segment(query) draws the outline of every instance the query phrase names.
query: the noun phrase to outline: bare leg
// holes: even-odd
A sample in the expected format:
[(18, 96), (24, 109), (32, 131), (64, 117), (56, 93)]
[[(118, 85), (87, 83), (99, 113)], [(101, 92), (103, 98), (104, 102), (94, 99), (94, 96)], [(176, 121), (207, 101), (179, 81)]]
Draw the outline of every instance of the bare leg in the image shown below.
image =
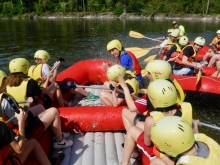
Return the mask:
[(61, 125), (59, 113), (57, 109), (53, 107), (51, 108), (50, 108), (38, 115), (38, 116), (44, 125), (45, 127), (45, 131), (50, 125), (52, 130), (52, 131), (55, 136), (55, 137), (57, 141), (61, 141), (62, 140), (62, 136)]
[(209, 57), (213, 57), (215, 55), (213, 51), (211, 50), (207, 51), (208, 52), (204, 55), (203, 59), (203, 63), (205, 60), (206, 62)]
[(155, 159), (151, 160), (150, 165), (165, 165), (167, 164), (163, 162), (162, 159), (158, 158), (153, 158)]
[(123, 155), (122, 165), (127, 165), (129, 164), (130, 158), (136, 146), (136, 143), (137, 139), (139, 136), (143, 131), (142, 131), (136, 127), (134, 126), (133, 126), (129, 128), (127, 132), (127, 134), (125, 140)]
[(220, 60), (220, 55), (216, 55), (212, 57), (209, 62), (208, 67), (210, 67), (214, 66), (216, 62)]
[(110, 91), (102, 90), (99, 95), (100, 98), (103, 103), (107, 106), (113, 106), (112, 101), (113, 103), (112, 94)]
[(220, 77), (220, 61), (217, 61), (216, 64), (216, 73), (215, 71), (212, 75), (212, 77)]
[(138, 123), (137, 121), (136, 128), (137, 126), (140, 130), (144, 131), (144, 122), (140, 121)]
[(122, 118), (125, 129), (127, 130), (132, 126), (134, 125), (133, 122), (134, 119), (137, 114), (136, 112), (131, 112), (129, 109), (125, 108), (122, 110)]
[(50, 165), (50, 163), (45, 153), (38, 142), (34, 139), (30, 139), (30, 140), (25, 141), (24, 152), (23, 152), (20, 154), (14, 153), (14, 155), (18, 157), (20, 160), (22, 164), (23, 164), (31, 152), (33, 154), (35, 158), (39, 161), (40, 164), (45, 165)]
[(58, 84), (54, 82), (50, 84), (50, 87), (49, 85), (45, 93), (52, 99), (56, 93), (56, 98), (60, 106), (63, 107), (64, 105), (61, 91)]
[(37, 104), (39, 105), (36, 105), (30, 108), (30, 110), (34, 116), (37, 116), (44, 111), (45, 111), (45, 109), (43, 105), (41, 104)]
[(81, 94), (85, 96), (90, 96), (90, 95), (85, 89), (81, 88), (74, 88), (76, 89), (71, 88), (71, 91), (70, 89), (71, 94)]

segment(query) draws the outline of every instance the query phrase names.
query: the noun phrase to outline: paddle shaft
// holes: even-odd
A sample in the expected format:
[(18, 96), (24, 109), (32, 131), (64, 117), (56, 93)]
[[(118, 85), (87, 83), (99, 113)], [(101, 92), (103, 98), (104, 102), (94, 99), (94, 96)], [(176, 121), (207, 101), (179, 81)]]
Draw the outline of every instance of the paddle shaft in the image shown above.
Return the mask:
[(44, 76), (42, 82), (38, 85), (41, 86), (46, 80), (47, 75), (53, 72), (61, 62), (62, 61), (58, 61), (56, 65), (52, 67), (52, 68), (48, 74)]
[[(97, 89), (110, 90), (112, 90), (110, 88), (102, 87), (88, 86), (76, 85), (76, 87), (86, 88)], [(124, 94), (124, 91), (120, 89), (116, 88), (114, 89), (119, 92)], [(139, 97), (132, 95), (131, 96), (135, 99), (139, 99)]]
[(219, 127), (212, 125), (206, 123), (200, 122), (201, 125), (207, 127), (212, 128), (218, 130), (220, 130), (220, 127)]
[[(15, 114), (14, 116), (13, 116), (5, 122), (6, 125), (10, 123), (10, 122), (16, 118)], [(26, 101), (19, 101), (17, 102), (18, 104), (22, 103), (26, 103)]]

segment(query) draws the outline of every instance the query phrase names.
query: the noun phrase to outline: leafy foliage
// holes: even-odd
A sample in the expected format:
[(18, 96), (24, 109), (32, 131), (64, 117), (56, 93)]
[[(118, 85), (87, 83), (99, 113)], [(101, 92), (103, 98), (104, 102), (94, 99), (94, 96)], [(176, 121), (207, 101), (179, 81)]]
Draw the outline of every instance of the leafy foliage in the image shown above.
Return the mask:
[(40, 15), (45, 13), (64, 12), (62, 13), (81, 12), (112, 12), (117, 15), (119, 15), (126, 11), (126, 12), (130, 13), (145, 14), (160, 13), (173, 14), (171, 13), (180, 14), (207, 14), (216, 14), (220, 13), (220, 5), (219, 0), (175, 0), (177, 1), (169, 0), (9, 0), (0, 0), (0, 12), (1, 16), (10, 16), (23, 14), (30, 13), (35, 13)]

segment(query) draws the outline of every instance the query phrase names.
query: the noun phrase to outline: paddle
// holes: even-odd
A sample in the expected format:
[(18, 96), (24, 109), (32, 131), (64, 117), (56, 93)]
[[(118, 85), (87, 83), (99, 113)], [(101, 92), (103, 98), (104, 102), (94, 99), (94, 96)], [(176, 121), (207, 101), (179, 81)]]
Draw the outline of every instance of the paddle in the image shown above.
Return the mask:
[(149, 48), (145, 49), (136, 47), (131, 47), (133, 48), (125, 48), (126, 51), (129, 51), (133, 53), (136, 57), (137, 58), (142, 58), (140, 57), (144, 56), (150, 52), (151, 48)]
[(155, 59), (157, 55), (157, 54), (153, 55), (152, 55), (143, 60), (146, 64), (147, 63)]
[(126, 51), (129, 51), (133, 53), (136, 57), (136, 58), (140, 58), (144, 56), (149, 53), (152, 49), (157, 49), (162, 47), (155, 47), (147, 48), (133, 47), (128, 47), (130, 48), (125, 48)]
[[(112, 90), (110, 88), (102, 87), (88, 86), (76, 85), (76, 87), (86, 88), (97, 89), (110, 90)], [(124, 93), (124, 91), (120, 89), (115, 87), (114, 90), (115, 90), (121, 93)], [(139, 99), (139, 97), (132, 95), (131, 96), (135, 99)]]
[[(26, 101), (20, 101), (17, 103), (25, 103), (23, 110), (27, 112), (28, 110), (28, 109), (30, 102)], [(5, 122), (6, 125), (10, 123), (10, 122), (16, 118), (15, 114), (14, 116), (13, 116)], [(16, 114), (17, 113), (21, 113), (20, 112), (18, 109), (15, 109)]]
[(220, 130), (220, 127), (214, 126), (206, 123), (200, 122), (201, 125), (204, 126), (215, 129)]
[(199, 70), (197, 74), (196, 85), (197, 85), (200, 80), (202, 76), (202, 68), (199, 68)]
[[(95, 89), (99, 89), (110, 90), (109, 88), (103, 87), (88, 86), (76, 85), (76, 87), (89, 88)], [(215, 129), (220, 130), (220, 127), (215, 126), (202, 122), (199, 123), (203, 126), (204, 126)], [(124, 93), (124, 91), (120, 89), (116, 88), (114, 89), (119, 92)], [(132, 97), (136, 98), (134, 99), (139, 99), (139, 97), (135, 96), (132, 95)]]
[(137, 38), (144, 38), (149, 39), (155, 41), (162, 42), (162, 41), (148, 37), (145, 36), (138, 32), (132, 31), (130, 31), (129, 34), (130, 37)]
[(61, 62), (65, 61), (64, 58), (59, 58), (59, 61), (55, 64), (57, 65), (54, 65), (48, 74), (43, 77), (43, 79), (39, 85), (40, 87), (46, 80), (47, 75), (53, 72), (58, 66)]

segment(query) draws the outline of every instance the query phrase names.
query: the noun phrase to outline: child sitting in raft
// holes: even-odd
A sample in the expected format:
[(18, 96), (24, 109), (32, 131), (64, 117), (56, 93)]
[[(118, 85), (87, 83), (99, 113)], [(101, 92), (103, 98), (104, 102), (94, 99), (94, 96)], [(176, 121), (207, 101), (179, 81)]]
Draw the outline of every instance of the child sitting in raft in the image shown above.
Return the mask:
[[(122, 165), (127, 165), (130, 159), (130, 157), (132, 153), (136, 146), (135, 144), (137, 143), (137, 147), (143, 151), (144, 155), (148, 157), (151, 161), (154, 157), (153, 148), (153, 144), (151, 141), (150, 136), (150, 131), (155, 121), (166, 116), (173, 116), (171, 115), (179, 116), (186, 119), (188, 123), (189, 122), (192, 126), (192, 109), (190, 104), (188, 103), (182, 103), (178, 105), (182, 106), (180, 110), (177, 105), (177, 100), (178, 96), (177, 91), (175, 87), (170, 81), (161, 79), (157, 79), (150, 83), (147, 90), (148, 97), (153, 106), (155, 110), (151, 112), (149, 116), (145, 119), (145, 122), (139, 122), (139, 126), (140, 124), (144, 125), (139, 127), (135, 126), (132, 126), (128, 129), (125, 141), (123, 158)], [(144, 128), (144, 131), (141, 129), (140, 128)]]
[(202, 133), (194, 133), (191, 126), (187, 121), (182, 118), (175, 116), (168, 116), (158, 120), (154, 125), (151, 130), (151, 139), (155, 146), (154, 150), (155, 155), (163, 154), (162, 158), (157, 157), (151, 161), (151, 165), (174, 165), (172, 164), (181, 165), (210, 165), (219, 165), (220, 159), (220, 146), (216, 141)]
[[(25, 137), (25, 133), (24, 129), (25, 129), (24, 125), (27, 115), (28, 114), (21, 109), (19, 114), (15, 114), (18, 121), (18, 130), (19, 134), (18, 136), (18, 140), (15, 139), (15, 135), (14, 134), (11, 130), (4, 122), (0, 121), (0, 140), (1, 138), (0, 145), (0, 156), (1, 154), (0, 160), (0, 164), (3, 165), (7, 165), (11, 164), (16, 165), (22, 165), (25, 161), (29, 155), (31, 155), (36, 158), (36, 159), (40, 164), (45, 165), (51, 165), (51, 164), (44, 151), (41, 147), (39, 143), (34, 139), (27, 140)], [(61, 162), (64, 157), (64, 155), (62, 155), (61, 160)], [(56, 163), (60, 163), (60, 160), (59, 162)]]
[(132, 72), (128, 71), (125, 72), (124, 68), (121, 66), (117, 64), (110, 67), (107, 72), (107, 77), (108, 77), (110, 81), (105, 82), (104, 85), (105, 86), (109, 87), (111, 90), (104, 90), (100, 92), (100, 98), (103, 103), (108, 106), (112, 106), (116, 107), (121, 105), (123, 102), (125, 98), (124, 94), (116, 91), (115, 88), (117, 87), (118, 77), (120, 75), (122, 75), (125, 79), (125, 81), (129, 89), (129, 92), (132, 94), (137, 96), (139, 92), (139, 83), (136, 77)]
[[(132, 52), (124, 50), (124, 49), (121, 42), (119, 40), (115, 39), (111, 41), (107, 44), (107, 52), (108, 50), (110, 54), (116, 58), (117, 58), (117, 64), (121, 65), (125, 70), (129, 70), (133, 69), (134, 71), (135, 76), (136, 76), (140, 86), (142, 88), (144, 87), (144, 83), (143, 78), (141, 74), (141, 67), (136, 57)], [(103, 63), (103, 67), (105, 70), (109, 70), (107, 69), (113, 65), (105, 62)]]
[[(36, 80), (40, 79), (43, 80), (40, 78), (44, 77), (50, 73), (51, 69), (51, 67), (46, 63), (49, 61), (50, 57), (49, 53), (47, 51), (43, 50), (40, 50), (36, 51), (34, 56), (35, 62), (36, 64), (30, 67), (27, 75)], [(76, 86), (76, 82), (72, 81), (64, 82), (56, 82), (57, 72), (59, 66), (56, 61), (54, 65), (55, 66), (56, 66), (50, 79), (50, 82), (56, 84), (58, 84), (57, 91), (58, 95), (63, 95), (61, 94), (60, 93), (60, 89), (62, 93), (66, 92), (70, 92), (72, 94), (81, 94), (85, 96), (87, 101), (94, 101), (98, 99), (99, 99), (99, 97), (95, 95), (94, 96), (91, 92), (87, 92), (85, 89), (77, 87)], [(68, 102), (62, 98), (63, 103), (68, 106), (72, 106), (72, 102)]]
[[(131, 126), (135, 125), (139, 122), (144, 122), (150, 111), (153, 111), (154, 109), (146, 94), (144, 95), (140, 98), (134, 101), (131, 96), (125, 83), (124, 79), (120, 76), (119, 79), (119, 83), (123, 90), (124, 90), (125, 98), (128, 107), (123, 109), (122, 112), (122, 119), (126, 130), (128, 130)], [(153, 60), (146, 65), (145, 69), (148, 73), (146, 75), (150, 82), (152, 82), (157, 79), (169, 79), (173, 82), (178, 92), (178, 97), (179, 95), (178, 101), (183, 101), (185, 97), (185, 95), (180, 85), (174, 79), (170, 79), (171, 72), (172, 74), (172, 69), (170, 65), (167, 61), (159, 60)], [(140, 129), (144, 130), (144, 127)]]
[[(14, 112), (17, 108), (17, 103), (14, 101), (13, 96), (17, 100), (26, 100), (28, 97), (29, 106), (34, 102), (39, 100), (35, 99), (41, 96), (36, 94), (34, 95), (27, 95), (30, 93), (29, 90), (35, 91), (42, 92), (36, 81), (27, 77), (27, 71), (29, 67), (29, 63), (26, 59), (22, 58), (12, 59), (9, 65), (9, 69), (11, 73), (5, 81), (4, 76), (1, 76), (2, 79), (0, 79), (1, 83), (2, 97), (1, 100), (1, 115), (8, 118), (12, 117)], [(26, 136), (30, 135), (36, 126), (40, 126), (45, 131), (48, 127), (51, 129), (55, 136), (54, 148), (66, 148), (72, 146), (73, 141), (64, 139), (69, 136), (69, 133), (62, 133), (61, 128), (61, 123), (60, 119), (59, 112), (56, 108), (52, 107), (45, 110), (43, 106), (39, 105), (43, 111), (37, 111), (37, 109), (30, 109), (27, 119), (28, 123), (26, 128)], [(3, 93), (6, 85), (12, 85), (6, 87), (7, 89), (11, 88), (9, 95), (7, 93)], [(15, 120), (13, 124), (18, 124)], [(17, 93), (19, 93), (19, 98), (17, 94)], [(32, 84), (36, 83), (36, 85)]]

